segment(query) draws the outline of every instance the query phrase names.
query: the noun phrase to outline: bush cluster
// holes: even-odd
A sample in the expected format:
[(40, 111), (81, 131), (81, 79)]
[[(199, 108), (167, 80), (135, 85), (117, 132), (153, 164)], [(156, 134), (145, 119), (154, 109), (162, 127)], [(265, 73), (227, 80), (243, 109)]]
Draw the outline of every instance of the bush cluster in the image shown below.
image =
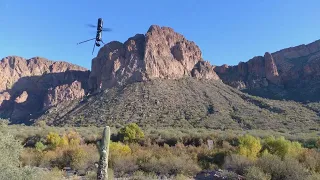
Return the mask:
[[(135, 124), (130, 124), (121, 128), (114, 136), (113, 140), (110, 144), (109, 159), (110, 176), (119, 177), (133, 177), (139, 179), (153, 179), (165, 176), (170, 178), (183, 179), (195, 176), (203, 171), (215, 172), (219, 169), (225, 169), (221, 175), (232, 178), (241, 175), (249, 179), (277, 180), (290, 179), (317, 179), (320, 175), (320, 153), (316, 146), (312, 148), (303, 147), (301, 143), (289, 140), (283, 137), (275, 137), (271, 136), (263, 138), (246, 134), (241, 136), (232, 135), (227, 132), (223, 135), (209, 134), (199, 131), (199, 134), (188, 135), (180, 133), (150, 133), (146, 134)], [(59, 177), (63, 175), (62, 169), (69, 166), (80, 175), (95, 179), (96, 169), (95, 163), (99, 161), (99, 153), (95, 141), (86, 141), (83, 135), (75, 130), (69, 130), (59, 133), (53, 129), (45, 134), (33, 139), (33, 146), (23, 147), (22, 142), (17, 140), (14, 136), (2, 133), (0, 137), (0, 151), (3, 158), (0, 158), (0, 166), (5, 176), (13, 178), (18, 175), (22, 177), (32, 174), (29, 179), (35, 179), (45, 174), (50, 180), (50, 176)], [(214, 141), (210, 149), (207, 142), (208, 138)]]

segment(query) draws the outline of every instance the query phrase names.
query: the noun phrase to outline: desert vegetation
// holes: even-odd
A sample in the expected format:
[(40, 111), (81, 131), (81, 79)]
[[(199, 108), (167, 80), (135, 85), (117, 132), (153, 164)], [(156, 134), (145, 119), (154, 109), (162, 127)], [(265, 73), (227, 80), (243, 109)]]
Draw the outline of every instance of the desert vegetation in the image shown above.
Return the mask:
[[(181, 130), (177, 129), (171, 129), (145, 130), (132, 122), (122, 127), (112, 129), (109, 159), (109, 177), (127, 177), (131, 179), (155, 179), (166, 176), (172, 179), (199, 179), (203, 177), (212, 177), (214, 173), (219, 172), (221, 176), (228, 177), (232, 179), (238, 176), (242, 176), (246, 179), (280, 180), (285, 179), (291, 180), (300, 179), (320, 179), (320, 140), (317, 136), (303, 135), (299, 138), (292, 139), (288, 136), (267, 132), (262, 136), (257, 136), (254, 131), (245, 133), (235, 132), (219, 132), (200, 129)], [(41, 177), (48, 177), (45, 179), (61, 179), (70, 175), (64, 168), (69, 167), (74, 171), (74, 178), (81, 176), (87, 179), (96, 179), (97, 168), (96, 164), (99, 160), (99, 154), (97, 146), (102, 134), (102, 128), (94, 127), (68, 128), (51, 127), (39, 122), (36, 126), (7, 125), (2, 122), (0, 139), (1, 163), (1, 175), (13, 179), (41, 179)], [(212, 148), (209, 148), (207, 139), (213, 141)]]

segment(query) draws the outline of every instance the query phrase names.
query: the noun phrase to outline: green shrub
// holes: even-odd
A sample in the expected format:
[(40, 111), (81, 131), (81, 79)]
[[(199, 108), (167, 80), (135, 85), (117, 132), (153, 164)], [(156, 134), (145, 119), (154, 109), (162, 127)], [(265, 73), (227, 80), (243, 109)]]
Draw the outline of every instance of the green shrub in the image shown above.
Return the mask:
[(38, 141), (35, 145), (35, 147), (38, 152), (42, 152), (46, 147), (43, 143), (39, 141), (39, 143)]
[(49, 180), (57, 180), (62, 178), (61, 173), (60, 174), (58, 173), (53, 176), (51, 174), (55, 172), (46, 172), (37, 168), (27, 166), (25, 167), (19, 167), (22, 163), (20, 162), (19, 157), (22, 151), (23, 147), (20, 142), (15, 139), (12, 135), (8, 134), (4, 134), (0, 132), (0, 152), (1, 156), (0, 161), (0, 179), (21, 180), (26, 180), (24, 179), (33, 180), (40, 180), (44, 177)]
[(179, 174), (188, 175), (194, 175), (200, 171), (201, 170), (199, 166), (192, 160), (189, 157), (185, 156), (178, 156), (180, 157), (174, 156), (170, 156), (169, 154), (165, 157), (158, 157), (160, 158), (152, 157), (146, 162), (142, 164), (140, 164), (142, 170), (146, 172), (153, 172), (162, 175), (175, 175)]
[(131, 174), (139, 169), (139, 167), (136, 163), (136, 159), (134, 157), (128, 156), (126, 157), (121, 157), (114, 159), (114, 160), (113, 164), (112, 169), (114, 169), (114, 173), (116, 177), (123, 177), (128, 174)]
[(47, 125), (47, 123), (45, 121), (41, 120), (34, 123), (36, 124), (33, 125), (40, 127), (46, 127)]
[(246, 171), (245, 176), (246, 179), (251, 180), (271, 180), (271, 175), (265, 173), (258, 167), (252, 166), (248, 168), (244, 171)]
[(199, 153), (198, 156), (198, 162), (202, 169), (212, 170), (213, 169), (217, 167), (215, 166), (222, 166), (224, 162), (226, 154), (225, 152), (217, 152), (211, 151), (209, 152), (203, 153)]
[(280, 157), (275, 155), (270, 154), (266, 154), (257, 160), (257, 162), (256, 166), (258, 167), (266, 173), (270, 174), (272, 178), (272, 179), (279, 180), (283, 180), (281, 179), (288, 180), (297, 180), (306, 179), (308, 176), (308, 174), (302, 165), (295, 159), (291, 157), (285, 157), (283, 161), (282, 161)]
[(305, 180), (320, 180), (320, 174), (318, 173), (313, 173), (309, 175)]
[(18, 167), (20, 164), (19, 157), (23, 149), (23, 147), (21, 144), (21, 142), (17, 141), (13, 136), (9, 134), (5, 134), (0, 132), (0, 156), (1, 154), (0, 163), (0, 167), (8, 167), (9, 169), (11, 168)]
[(320, 152), (314, 149), (308, 149), (304, 151), (299, 158), (299, 160), (305, 167), (311, 171), (320, 173)]
[(131, 123), (125, 126), (126, 127), (121, 128), (119, 132), (120, 140), (124, 142), (136, 142), (141, 139), (144, 138), (144, 134), (143, 132), (138, 125), (134, 123)]
[(136, 171), (133, 173), (133, 175), (132, 179), (135, 180), (147, 180), (151, 179), (149, 180), (153, 179), (151, 180), (155, 179), (159, 179), (155, 173), (147, 173), (140, 170)]
[(229, 180), (238, 180), (238, 174), (234, 173), (236, 172), (224, 170), (223, 172), (222, 170), (221, 176)]
[(225, 162), (223, 166), (226, 169), (230, 169), (235, 172), (242, 175), (245, 173), (245, 169), (249, 167), (253, 164), (253, 161), (244, 156), (242, 156), (237, 154), (233, 154), (231, 155), (226, 157)]

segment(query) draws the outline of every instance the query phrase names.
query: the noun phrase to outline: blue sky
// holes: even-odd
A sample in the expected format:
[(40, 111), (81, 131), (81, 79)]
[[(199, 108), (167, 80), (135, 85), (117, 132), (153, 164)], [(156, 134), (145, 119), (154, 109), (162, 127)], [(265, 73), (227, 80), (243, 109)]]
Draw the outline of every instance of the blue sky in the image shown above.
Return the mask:
[[(0, 52), (0, 58), (12, 55), (22, 56), (26, 58), (37, 56), (45, 57), (51, 60), (62, 60), (90, 68), (91, 64), (93, 42), (80, 45), (76, 45), (77, 42), (95, 37), (95, 29), (86, 27), (88, 23), (96, 24), (97, 18), (102, 17), (104, 21), (104, 27), (110, 27), (115, 31), (108, 33), (104, 33), (102, 39), (106, 42), (117, 40), (123, 42), (137, 33), (146, 33), (150, 25), (154, 24), (171, 27), (188, 39), (194, 41), (201, 49), (205, 60), (209, 60), (212, 64), (217, 65), (227, 64), (234, 65), (241, 61), (246, 61), (255, 56), (262, 55), (267, 51), (272, 52), (288, 47), (309, 43), (320, 39), (320, 13), (319, 9), (320, 4), (319, 0), (213, 0), (166, 0), (154, 1), (140, 0), (130, 1), (84, 0), (57, 0), (53, 1), (27, 0), (0, 0), (0, 41), (1, 45)], [(99, 51), (96, 49), (94, 56)]]

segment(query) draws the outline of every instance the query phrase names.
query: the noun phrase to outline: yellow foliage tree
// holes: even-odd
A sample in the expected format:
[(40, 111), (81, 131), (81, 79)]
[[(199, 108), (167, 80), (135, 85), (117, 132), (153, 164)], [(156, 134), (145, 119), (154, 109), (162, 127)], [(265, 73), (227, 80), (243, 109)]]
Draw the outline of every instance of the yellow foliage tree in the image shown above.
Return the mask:
[(71, 152), (70, 150), (71, 162), (71, 167), (76, 169), (80, 168), (84, 165), (85, 161), (86, 158), (88, 154), (87, 153), (84, 149), (78, 148), (74, 148)]
[(260, 151), (262, 147), (260, 141), (261, 140), (250, 135), (246, 135), (239, 138), (239, 154), (248, 157), (250, 159), (255, 159)]
[(118, 158), (122, 158), (131, 154), (131, 148), (127, 145), (124, 144), (120, 142), (111, 142), (109, 146), (109, 151), (110, 155), (109, 156), (109, 164), (111, 165), (110, 167), (114, 166), (113, 165), (113, 162)]
[(55, 148), (59, 146), (61, 139), (61, 138), (58, 133), (50, 132), (49, 133), (47, 136), (47, 141), (49, 144)]
[(76, 146), (80, 145), (81, 141), (81, 136), (75, 131), (69, 131), (67, 135), (69, 142), (70, 145), (72, 146)]
[(59, 145), (61, 147), (65, 147), (69, 145), (69, 141), (67, 136), (65, 134), (61, 137)]
[(66, 147), (70, 146), (74, 147), (80, 145), (81, 141), (81, 137), (77, 132), (73, 131), (68, 131), (70, 132), (64, 133), (61, 137), (58, 133), (50, 132), (47, 136), (47, 141), (53, 148), (62, 147)]

